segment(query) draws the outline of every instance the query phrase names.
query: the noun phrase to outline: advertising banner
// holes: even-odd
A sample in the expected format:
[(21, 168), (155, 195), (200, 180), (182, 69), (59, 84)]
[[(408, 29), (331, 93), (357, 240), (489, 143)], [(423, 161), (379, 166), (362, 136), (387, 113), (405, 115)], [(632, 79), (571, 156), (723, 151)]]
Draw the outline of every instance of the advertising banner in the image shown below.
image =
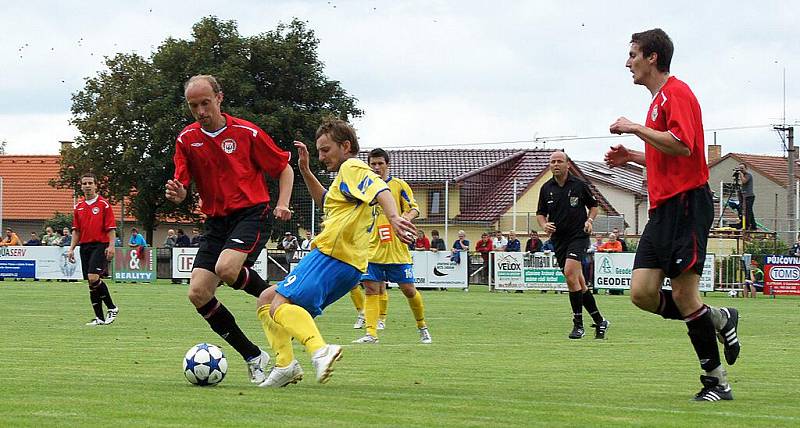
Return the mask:
[[(454, 288), (467, 289), (468, 285), (467, 264), (467, 259), (466, 255), (462, 255), (460, 264), (450, 260), (451, 253), (446, 251), (439, 252), (421, 251), (412, 251), (413, 269), (416, 288)], [(389, 287), (397, 287), (397, 283), (389, 283)]]
[(146, 248), (142, 250), (138, 250), (133, 248), (115, 248), (115, 256), (113, 262), (113, 273), (112, 277), (115, 282), (155, 282), (156, 278), (156, 274), (155, 259), (152, 248)]
[[(190, 278), (195, 256), (199, 249), (195, 247), (177, 247), (172, 249), (172, 279), (186, 279)], [(262, 278), (268, 278), (267, 273), (267, 253), (263, 249), (255, 262), (253, 268)]]
[[(600, 289), (630, 289), (630, 280), (633, 268), (635, 253), (595, 253), (594, 258), (594, 287)], [(714, 279), (715, 275), (714, 268), (715, 254), (707, 254), (706, 257), (703, 273), (700, 280), (699, 291), (704, 292), (714, 291)], [(670, 287), (670, 279), (665, 279), (663, 287), (669, 289)]]
[(9, 246), (0, 248), (0, 277), (5, 278), (69, 279), (82, 280), (82, 273), (79, 252), (79, 247), (75, 249), (75, 262), (70, 262), (67, 258), (67, 247), (47, 246)]
[(554, 290), (567, 291), (566, 280), (554, 260), (552, 253), (537, 253), (533, 254), (520, 252), (493, 252), (492, 256), (494, 263), (491, 277), (493, 281), (494, 288), (498, 290)]
[(764, 294), (789, 295), (800, 295), (800, 257), (776, 255), (766, 256), (764, 268)]

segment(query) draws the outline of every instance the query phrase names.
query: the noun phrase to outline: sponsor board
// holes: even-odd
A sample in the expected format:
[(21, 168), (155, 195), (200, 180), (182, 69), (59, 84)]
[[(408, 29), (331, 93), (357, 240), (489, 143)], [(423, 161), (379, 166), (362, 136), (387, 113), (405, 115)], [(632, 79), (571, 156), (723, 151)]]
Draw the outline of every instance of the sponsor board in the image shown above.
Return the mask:
[[(457, 288), (466, 289), (468, 286), (467, 263), (467, 258), (466, 254), (462, 254), (461, 259), (461, 263), (456, 263), (451, 260), (451, 253), (447, 251), (434, 252), (428, 251), (412, 251), (414, 282), (416, 288)], [(396, 287), (397, 283), (389, 283), (389, 287)]]
[(0, 247), (0, 278), (26, 278), (49, 279), (65, 279), (82, 280), (82, 274), (79, 247), (74, 250), (75, 262), (69, 262), (66, 247), (48, 246), (32, 246), (28, 247), (18, 246)]
[(156, 274), (155, 259), (152, 248), (145, 248), (141, 250), (134, 248), (115, 248), (115, 255), (113, 263), (112, 277), (115, 282), (155, 282), (156, 278)]
[[(600, 289), (630, 289), (630, 281), (634, 263), (635, 253), (595, 253), (594, 258), (594, 287)], [(715, 254), (707, 254), (702, 275), (700, 280), (699, 291), (705, 292), (714, 290), (714, 266)], [(664, 281), (663, 288), (670, 289), (670, 281), (667, 277)]]
[(776, 255), (770, 255), (765, 257), (764, 272), (764, 294), (789, 295), (800, 295), (800, 257)]
[[(186, 279), (190, 278), (194, 260), (198, 251), (198, 247), (176, 247), (172, 249), (172, 279)], [(267, 255), (266, 251), (262, 250), (259, 256), (254, 263), (253, 268), (262, 278), (268, 278), (267, 273)], [(303, 254), (298, 258), (301, 258)]]
[(551, 252), (534, 254), (519, 252), (492, 252), (489, 257), (493, 261), (490, 275), (495, 289), (502, 290), (567, 290), (565, 277), (558, 267)]

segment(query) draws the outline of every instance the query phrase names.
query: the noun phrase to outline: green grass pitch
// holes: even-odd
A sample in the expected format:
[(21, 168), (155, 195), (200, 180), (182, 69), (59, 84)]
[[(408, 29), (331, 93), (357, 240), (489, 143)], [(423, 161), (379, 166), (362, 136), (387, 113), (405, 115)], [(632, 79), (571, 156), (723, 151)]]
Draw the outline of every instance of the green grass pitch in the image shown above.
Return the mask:
[[(494, 426), (704, 426), (800, 426), (800, 338), (798, 332), (800, 298), (733, 299), (718, 293), (705, 298), (708, 304), (737, 306), (741, 312), (739, 336), (744, 346), (738, 363), (728, 370), (736, 399), (730, 402), (693, 403), (688, 400), (699, 390), (699, 367), (682, 324), (637, 310), (626, 296), (597, 296), (600, 309), (611, 322), (607, 341), (594, 341), (591, 328), (584, 340), (567, 340), (571, 324), (567, 296), (534, 292), (490, 294), (480, 285), (467, 293), (459, 291), (423, 291), (433, 345), (421, 345), (406, 301), (396, 289), (390, 292), (389, 319), (379, 345), (350, 345), (363, 332), (351, 329), (355, 314), (348, 296), (331, 306), (317, 321), (327, 342), (345, 344), (344, 355), (328, 385), (315, 384), (309, 357), (295, 344), (296, 355), (307, 375), (301, 383), (277, 390), (258, 388), (249, 384), (241, 358), (206, 326), (186, 298), (186, 285), (109, 284), (121, 314), (112, 326), (88, 327), (82, 325), (92, 317), (85, 284), (52, 282), (18, 282), (0, 281), (0, 348), (3, 356), (0, 371), (0, 426), (237, 426), (396, 426), (475, 427)], [(181, 360), (188, 347), (205, 341), (222, 346), (230, 362), (227, 377), (218, 387), (203, 388), (190, 385), (181, 374)], [(251, 339), (266, 349), (266, 340), (255, 316), (255, 298), (223, 287), (218, 294)]]

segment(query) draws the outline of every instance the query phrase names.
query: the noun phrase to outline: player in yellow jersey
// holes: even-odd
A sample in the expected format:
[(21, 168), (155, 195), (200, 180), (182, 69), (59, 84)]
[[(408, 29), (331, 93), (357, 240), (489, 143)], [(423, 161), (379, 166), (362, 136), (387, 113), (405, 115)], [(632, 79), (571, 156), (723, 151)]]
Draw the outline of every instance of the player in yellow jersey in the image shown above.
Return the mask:
[[(377, 334), (380, 310), (381, 295), (386, 293), (386, 281), (398, 283), (399, 287), (407, 299), (415, 319), (422, 343), (427, 344), (431, 343), (432, 339), (425, 321), (422, 295), (415, 289), (412, 257), (406, 241), (402, 240), (394, 233), (391, 223), (381, 208), (375, 206), (376, 225), (371, 234), (371, 251), (368, 270), (361, 278), (366, 290), (365, 308), (366, 334), (352, 343), (378, 343)], [(420, 214), (411, 189), (405, 181), (389, 175), (389, 154), (384, 150), (379, 148), (371, 151), (368, 158), (370, 168), (388, 184), (393, 201), (406, 220), (411, 221)]]
[(323, 231), (312, 241), (312, 249), (289, 274), (284, 280), (266, 290), (259, 296), (257, 313), (268, 340), (275, 354), (275, 365), (261, 386), (280, 387), (302, 380), (303, 371), (293, 354), (292, 337), (304, 346), (316, 371), (316, 378), (319, 383), (328, 382), (335, 362), (341, 358), (342, 347), (324, 341), (313, 319), (322, 313), (323, 309), (349, 292), (367, 269), (370, 233), (374, 225), (373, 205), (380, 204), (393, 230), (406, 243), (412, 242), (416, 229), (412, 223), (399, 215), (387, 184), (363, 162), (355, 158), (359, 151), (356, 133), (350, 125), (340, 119), (328, 119), (316, 131), (316, 145), (320, 162), (330, 171), (339, 173), (327, 191), (316, 178), (309, 168), (309, 152), (303, 143), (295, 142), (299, 157), (298, 166), (311, 195), (317, 203), (323, 206), (326, 219), (323, 224)]

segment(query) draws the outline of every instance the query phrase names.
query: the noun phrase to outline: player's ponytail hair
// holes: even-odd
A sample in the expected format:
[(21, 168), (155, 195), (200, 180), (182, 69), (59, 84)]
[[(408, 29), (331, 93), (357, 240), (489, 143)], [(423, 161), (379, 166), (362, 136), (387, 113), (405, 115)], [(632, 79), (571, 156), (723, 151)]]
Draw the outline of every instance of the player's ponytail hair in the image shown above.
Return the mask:
[(355, 130), (350, 124), (345, 121), (334, 116), (329, 116), (324, 119), (322, 124), (317, 129), (315, 139), (319, 139), (322, 135), (327, 135), (335, 142), (341, 146), (346, 141), (350, 141), (350, 154), (357, 155), (360, 150)]

